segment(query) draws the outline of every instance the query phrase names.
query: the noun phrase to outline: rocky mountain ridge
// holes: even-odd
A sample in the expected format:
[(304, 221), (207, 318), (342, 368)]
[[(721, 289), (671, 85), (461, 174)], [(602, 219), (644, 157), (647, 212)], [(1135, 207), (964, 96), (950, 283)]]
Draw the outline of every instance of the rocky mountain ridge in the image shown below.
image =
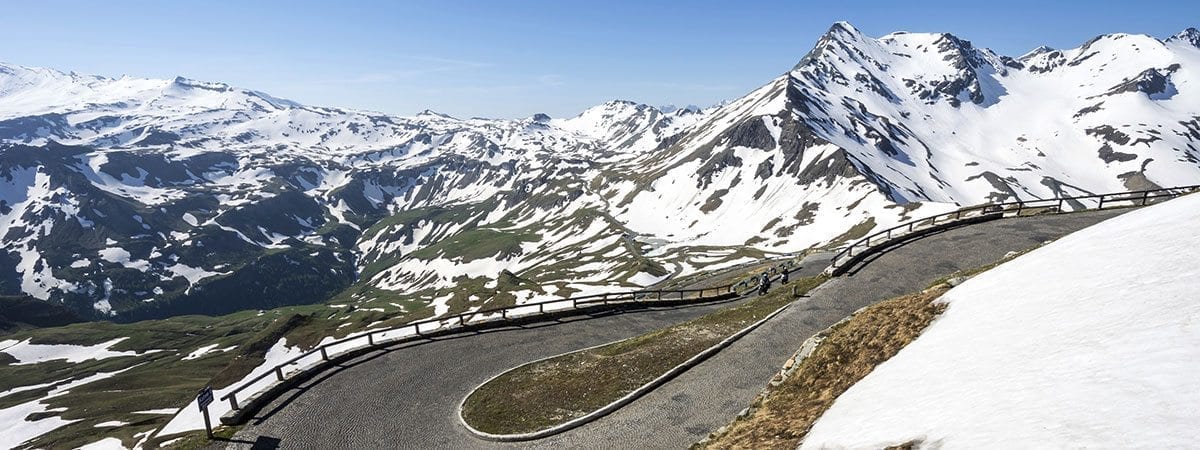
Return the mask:
[(838, 243), (909, 218), (982, 202), (1200, 183), (1199, 33), (1193, 28), (1165, 40), (1140, 35), (1106, 34), (1069, 51), (1041, 48), (1018, 58), (1003, 56), (946, 33), (895, 33), (875, 39), (839, 22), (792, 69), (741, 98), (710, 108), (657, 108), (626, 101), (607, 102), (566, 120), (539, 115), (517, 120), (458, 119), (430, 111), (410, 117), (304, 105), (216, 82), (97, 77), (0, 64), (0, 241), (0, 292), (64, 303), (95, 318), (130, 320), (190, 313), (212, 314), (328, 300), (425, 316), (571, 294), (646, 286), (675, 275)]

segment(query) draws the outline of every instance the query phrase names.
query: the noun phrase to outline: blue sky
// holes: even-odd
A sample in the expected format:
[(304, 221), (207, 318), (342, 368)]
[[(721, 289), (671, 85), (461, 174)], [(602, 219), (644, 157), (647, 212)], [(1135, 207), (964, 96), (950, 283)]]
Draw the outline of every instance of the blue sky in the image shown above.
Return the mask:
[(0, 46), (0, 61), (94, 74), (168, 78), (178, 75), (255, 89), (308, 104), (349, 107), (409, 115), (427, 108), (461, 117), (524, 117), (540, 111), (562, 118), (613, 98), (653, 104), (705, 105), (740, 96), (792, 67), (835, 20), (846, 20), (872, 37), (898, 30), (948, 32), (1004, 54), (1017, 55), (1042, 44), (1069, 49), (1101, 33), (1124, 32), (1166, 37), (1190, 26), (1200, 28), (1200, 1), (1081, 2), (1047, 1), (938, 2), (914, 0), (892, 2), (712, 1), (507, 1), (405, 0), (370, 2), (254, 1), (4, 1), (5, 30)]

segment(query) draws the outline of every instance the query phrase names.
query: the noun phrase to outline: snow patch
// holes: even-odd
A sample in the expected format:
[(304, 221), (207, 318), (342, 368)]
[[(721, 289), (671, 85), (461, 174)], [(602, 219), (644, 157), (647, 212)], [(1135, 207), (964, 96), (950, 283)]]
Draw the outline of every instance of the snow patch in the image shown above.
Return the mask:
[(801, 448), (879, 448), (913, 440), (946, 448), (1164, 448), (1191, 448), (1200, 440), (1199, 380), (1196, 361), (1200, 361), (1200, 304), (1195, 301), (1200, 284), (1200, 204), (1200, 195), (1190, 195), (1105, 221), (1058, 240), (967, 281), (943, 295), (947, 310), (917, 339), (845, 392), (815, 424)]

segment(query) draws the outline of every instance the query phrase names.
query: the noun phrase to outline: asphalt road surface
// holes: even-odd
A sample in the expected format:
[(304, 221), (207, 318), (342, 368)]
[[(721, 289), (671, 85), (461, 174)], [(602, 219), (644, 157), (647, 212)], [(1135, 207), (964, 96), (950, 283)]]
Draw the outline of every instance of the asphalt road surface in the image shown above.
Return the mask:
[[(995, 262), (1008, 252), (1024, 250), (1128, 211), (1124, 209), (1005, 219), (951, 229), (902, 243), (855, 266), (848, 274), (830, 281), (723, 351), (621, 409), (588, 424), (545, 439), (516, 443), (498, 443), (481, 440), (466, 431), (458, 421), (457, 409), (464, 396), (489, 377), (535, 359), (626, 338), (688, 320), (741, 301), (596, 314), (403, 344), (373, 352), (323, 373), (279, 397), (261, 411), (228, 443), (231, 448), (480, 448), (510, 447), (685, 448), (726, 423), (745, 407), (804, 340), (863, 307), (888, 298), (921, 290), (945, 275)], [(806, 258), (797, 277), (814, 275), (825, 268), (829, 253)]]

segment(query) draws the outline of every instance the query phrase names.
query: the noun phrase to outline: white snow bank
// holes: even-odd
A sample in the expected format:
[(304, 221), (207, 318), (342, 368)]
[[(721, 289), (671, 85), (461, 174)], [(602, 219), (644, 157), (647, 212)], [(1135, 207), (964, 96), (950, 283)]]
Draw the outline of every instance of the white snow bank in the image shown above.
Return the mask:
[(82, 446), (77, 450), (112, 450), (119, 449), (124, 450), (126, 448), (120, 439), (111, 437), (107, 437), (98, 441)]
[(87, 377), (72, 381), (57, 387), (51, 391), (43, 398), (5, 408), (0, 410), (0, 448), (13, 448), (25, 442), (61, 427), (77, 421), (64, 419), (59, 416), (49, 416), (32, 422), (26, 418), (33, 414), (45, 413), (50, 411), (48, 400), (68, 393), (71, 389), (114, 376), (134, 368), (131, 367), (113, 372), (100, 372)]
[(200, 358), (211, 353), (224, 352), (236, 349), (237, 345), (219, 349), (216, 347), (220, 344), (210, 344), (212, 345), (203, 346), (193, 351), (181, 359), (184, 360), (192, 360)]
[(162, 415), (172, 415), (178, 412), (180, 408), (159, 408), (161, 409), (156, 409), (137, 411), (133, 412), (133, 414), (139, 414)]
[[(210, 417), (215, 421), (231, 409), (229, 402), (220, 399), (226, 394), (251, 379), (271, 370), (277, 365), (304, 352), (298, 347), (288, 347), (285, 339), (281, 339), (269, 349), (264, 357), (265, 361), (254, 369), (241, 380), (225, 388), (214, 390), (214, 402), (209, 405)], [(196, 430), (204, 430), (204, 419), (194, 398), (189, 404), (179, 410), (177, 415), (166, 425), (158, 431), (157, 436), (166, 436)], [(244, 396), (262, 390), (277, 379), (269, 375), (240, 394)]]
[(183, 277), (188, 280), (189, 286), (194, 285), (202, 279), (218, 275), (224, 275), (224, 273), (209, 271), (202, 268), (194, 267), (178, 263), (165, 268), (176, 277)]
[(98, 250), (98, 255), (104, 260), (109, 262), (121, 264), (125, 267), (135, 269), (145, 273), (150, 267), (149, 261), (143, 260), (136, 260), (132, 259), (132, 255), (125, 249), (117, 247), (110, 247)]
[[(0, 352), (7, 353), (19, 361), (13, 365), (35, 364), (53, 360), (65, 360), (70, 363), (77, 363), (93, 359), (97, 360), (123, 356), (135, 356), (140, 354), (134, 351), (113, 351), (108, 349), (127, 339), (123, 337), (90, 346), (86, 346), (66, 344), (32, 344), (29, 339), (15, 343), (11, 340), (0, 342)], [(5, 347), (6, 344), (12, 344)]]
[(917, 339), (843, 394), (813, 426), (801, 448), (878, 448), (916, 440), (928, 448), (1194, 448), (1200, 440), (1200, 303), (1200, 194), (1129, 213), (1075, 233), (967, 281), (942, 296), (949, 308)]

